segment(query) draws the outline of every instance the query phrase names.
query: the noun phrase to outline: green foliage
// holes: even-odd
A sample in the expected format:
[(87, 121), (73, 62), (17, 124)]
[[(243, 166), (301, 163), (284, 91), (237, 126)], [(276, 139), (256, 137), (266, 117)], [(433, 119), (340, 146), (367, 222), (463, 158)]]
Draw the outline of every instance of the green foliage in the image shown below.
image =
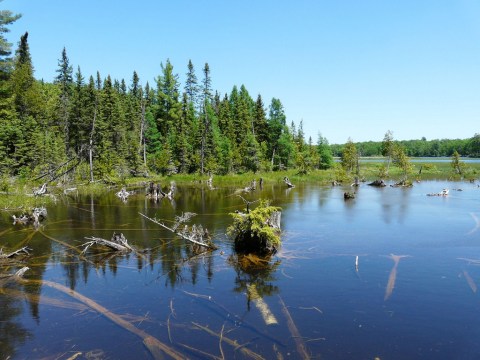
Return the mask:
[(356, 165), (358, 160), (358, 156), (357, 149), (351, 138), (349, 138), (343, 150), (341, 160), (342, 167), (344, 168), (346, 172), (352, 172), (354, 169)]
[(261, 249), (277, 249), (281, 245), (280, 234), (280, 230), (269, 225), (269, 221), (271, 217), (275, 212), (279, 212), (281, 208), (269, 205), (269, 201), (261, 200), (258, 206), (253, 210), (249, 211), (245, 210), (245, 213), (233, 213), (229, 214), (233, 217), (233, 222), (227, 229), (227, 234), (235, 238), (236, 242), (244, 243), (242, 247)]
[(463, 175), (465, 171), (466, 165), (460, 158), (460, 154), (455, 150), (452, 156), (451, 164), (452, 170), (453, 168), (454, 173), (462, 176)]

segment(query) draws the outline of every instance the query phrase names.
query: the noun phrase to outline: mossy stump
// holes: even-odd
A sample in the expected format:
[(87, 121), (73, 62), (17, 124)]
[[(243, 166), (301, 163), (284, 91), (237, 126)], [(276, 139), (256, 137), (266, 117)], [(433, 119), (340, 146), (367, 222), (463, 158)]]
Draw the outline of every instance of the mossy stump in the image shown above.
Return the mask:
[(246, 254), (250, 253), (262, 255), (274, 254), (279, 248), (281, 244), (280, 236), (281, 232), (280, 224), (281, 216), (280, 208), (272, 206), (266, 201), (261, 201), (258, 207), (253, 210), (246, 212), (242, 212), (230, 213), (234, 219), (233, 224), (228, 227), (227, 233), (234, 238), (234, 246), (236, 252)]

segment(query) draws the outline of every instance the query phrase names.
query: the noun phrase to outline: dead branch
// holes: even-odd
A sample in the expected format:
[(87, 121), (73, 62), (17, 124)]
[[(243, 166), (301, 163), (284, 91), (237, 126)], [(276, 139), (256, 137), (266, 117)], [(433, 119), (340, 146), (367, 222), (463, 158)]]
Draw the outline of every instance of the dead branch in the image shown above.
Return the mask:
[(23, 253), (27, 255), (30, 255), (29, 251), (31, 251), (32, 250), (27, 247), (25, 246), (26, 247), (22, 247), (22, 248), (15, 251), (7, 254), (5, 253), (3, 253), (3, 249), (0, 248), (0, 259), (6, 259), (21, 255)]
[[(194, 225), (189, 229), (187, 225), (180, 231), (176, 231), (180, 223), (175, 227), (176, 223), (173, 229), (167, 226), (156, 219), (151, 218), (142, 213), (139, 213), (140, 215), (165, 229), (170, 231), (184, 239), (193, 243), (194, 244), (205, 247), (211, 249), (218, 249), (215, 245), (208, 240), (208, 231), (203, 229), (202, 225)], [(192, 213), (186, 213), (189, 214), (194, 214)], [(182, 217), (179, 218), (182, 219)]]
[(132, 246), (128, 244), (128, 242), (123, 233), (117, 234), (119, 233), (114, 233), (111, 240), (107, 240), (102, 238), (92, 237), (84, 237), (90, 241), (80, 245), (84, 247), (82, 254), (86, 253), (87, 249), (93, 245), (99, 245), (108, 247), (116, 251), (124, 252), (137, 251)]

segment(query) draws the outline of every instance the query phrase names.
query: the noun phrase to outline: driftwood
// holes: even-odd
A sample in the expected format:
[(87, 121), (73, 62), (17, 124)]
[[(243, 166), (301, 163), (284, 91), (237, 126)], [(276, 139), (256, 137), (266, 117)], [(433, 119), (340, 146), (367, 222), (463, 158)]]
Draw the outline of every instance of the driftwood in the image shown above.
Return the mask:
[(130, 245), (129, 245), (127, 240), (123, 234), (113, 233), (111, 241), (100, 238), (94, 237), (87, 237), (85, 238), (92, 241), (87, 242), (82, 245), (84, 248), (82, 254), (86, 253), (87, 249), (93, 245), (99, 245), (108, 247), (113, 250), (122, 252), (126, 252), (137, 251)]
[(4, 253), (2, 248), (0, 248), (0, 260), (3, 259), (9, 259), (23, 254), (30, 255), (29, 251), (31, 251), (31, 249), (25, 246), (17, 250), (10, 253)]
[(176, 217), (176, 221), (173, 227), (169, 227), (164, 224), (156, 219), (151, 218), (145, 215), (146, 214), (139, 213), (140, 215), (149, 220), (169, 231), (194, 244), (214, 250), (218, 248), (210, 241), (210, 237), (207, 229), (203, 229), (202, 225), (193, 225), (190, 229), (186, 224), (182, 230), (178, 230), (181, 224), (186, 222), (190, 220), (190, 219), (197, 214), (188, 212)]
[(295, 186), (295, 185), (291, 183), (288, 177), (284, 177), (284, 179), (283, 179), (288, 188), (294, 188)]
[(33, 209), (31, 214), (23, 214), (18, 217), (14, 215), (12, 216), (14, 225), (18, 224), (25, 225), (33, 224), (36, 227), (40, 226), (39, 225), (40, 221), (44, 220), (47, 216), (47, 211), (45, 207), (41, 207), (39, 208), (35, 208)]

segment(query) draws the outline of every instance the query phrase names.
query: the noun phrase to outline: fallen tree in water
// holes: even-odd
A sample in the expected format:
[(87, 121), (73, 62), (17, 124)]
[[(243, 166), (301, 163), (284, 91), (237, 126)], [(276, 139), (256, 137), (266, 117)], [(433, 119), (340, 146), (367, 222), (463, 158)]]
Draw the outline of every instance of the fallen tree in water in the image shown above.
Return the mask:
[(129, 252), (133, 251), (136, 252), (136, 249), (131, 246), (123, 234), (114, 233), (111, 240), (104, 239), (95, 237), (86, 237), (86, 239), (90, 241), (83, 244), (84, 249), (82, 252), (82, 254), (86, 253), (87, 249), (93, 245), (97, 245), (104, 246), (116, 251), (125, 252)]
[(217, 248), (211, 240), (207, 229), (205, 229), (200, 225), (194, 225), (190, 227), (186, 225), (179, 231), (180, 225), (181, 225), (188, 221), (197, 214), (194, 213), (186, 212), (180, 216), (176, 216), (174, 225), (171, 227), (166, 226), (165, 224), (156, 219), (151, 218), (145, 215), (146, 214), (139, 213), (140, 215), (149, 220), (169, 231), (194, 244), (195, 245), (203, 247), (214, 250)]
[(248, 205), (245, 212), (239, 212), (231, 213), (234, 223), (227, 228), (227, 233), (234, 238), (235, 244), (235, 250), (243, 253), (272, 254), (277, 251), (281, 244), (280, 236), (281, 230), (280, 226), (281, 214), (279, 207), (271, 206), (268, 201), (261, 200), (259, 204), (255, 209), (250, 211)]

